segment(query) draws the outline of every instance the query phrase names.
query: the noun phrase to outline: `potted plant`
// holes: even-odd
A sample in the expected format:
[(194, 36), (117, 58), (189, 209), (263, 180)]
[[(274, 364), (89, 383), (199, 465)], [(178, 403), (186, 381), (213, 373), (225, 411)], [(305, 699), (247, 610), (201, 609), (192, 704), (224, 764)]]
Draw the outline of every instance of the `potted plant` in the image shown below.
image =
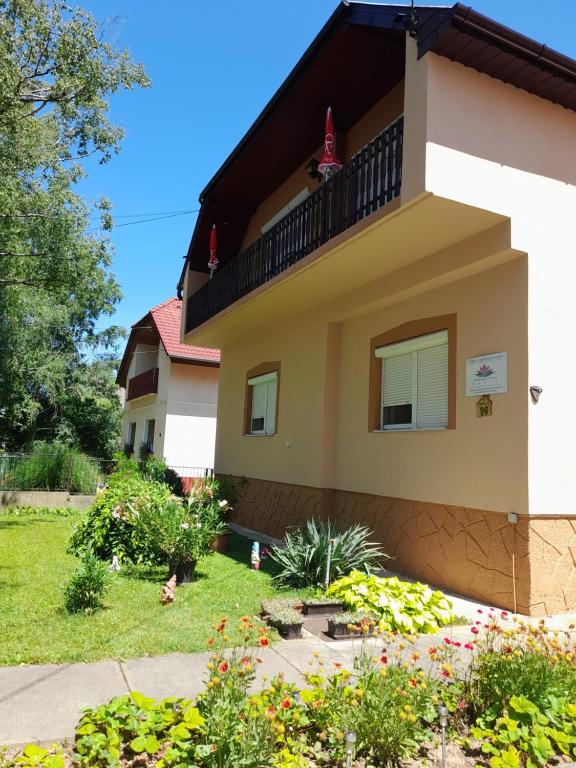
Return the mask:
[(302, 635), (303, 618), (301, 614), (290, 608), (278, 609), (268, 615), (267, 620), (268, 624), (279, 632), (284, 639), (299, 639)]
[(291, 609), (299, 613), (302, 611), (302, 601), (296, 598), (274, 598), (270, 599), (265, 599), (261, 600), (261, 610), (260, 614), (262, 618), (267, 618), (269, 615), (285, 609)]
[(361, 636), (368, 630), (374, 626), (377, 620), (372, 614), (364, 613), (358, 613), (342, 612), (333, 616), (328, 619), (328, 629), (327, 634), (334, 639), (341, 639)]
[(225, 499), (219, 498), (219, 481), (207, 479), (192, 487), (186, 501), (188, 507), (191, 512), (199, 515), (204, 525), (212, 531), (211, 549), (217, 552), (224, 553), (228, 551), (231, 533), (227, 521), (227, 516), (231, 509), (229, 502)]
[(309, 616), (322, 616), (335, 614), (343, 611), (343, 603), (340, 601), (333, 598), (324, 598), (312, 599), (303, 600), (303, 614)]
[(139, 524), (156, 551), (158, 558), (168, 564), (168, 578), (175, 574), (178, 585), (192, 582), (198, 560), (211, 552), (211, 543), (214, 537), (213, 527), (202, 518), (201, 513), (182, 500), (173, 496), (161, 507), (148, 507), (139, 512)]

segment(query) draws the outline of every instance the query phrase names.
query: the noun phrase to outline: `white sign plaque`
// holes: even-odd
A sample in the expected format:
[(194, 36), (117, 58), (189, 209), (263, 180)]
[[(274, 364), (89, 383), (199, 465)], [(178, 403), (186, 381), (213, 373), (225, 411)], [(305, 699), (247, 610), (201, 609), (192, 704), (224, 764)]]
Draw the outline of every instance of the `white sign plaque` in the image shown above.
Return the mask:
[(466, 359), (466, 396), (481, 396), (485, 394), (497, 394), (507, 392), (507, 352), (501, 352)]

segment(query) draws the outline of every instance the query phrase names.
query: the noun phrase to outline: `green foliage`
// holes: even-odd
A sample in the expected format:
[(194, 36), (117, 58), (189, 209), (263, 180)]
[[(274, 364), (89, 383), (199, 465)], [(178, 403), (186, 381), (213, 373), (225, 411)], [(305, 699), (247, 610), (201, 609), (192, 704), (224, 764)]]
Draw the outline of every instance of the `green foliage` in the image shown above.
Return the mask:
[(64, 507), (62, 508), (37, 507), (19, 506), (12, 505), (1, 509), (1, 515), (20, 517), (60, 517), (65, 518), (78, 516), (79, 512), (77, 509)]
[(90, 550), (98, 559), (110, 561), (115, 554), (121, 562), (126, 560), (136, 563), (147, 563), (151, 564), (165, 562), (159, 555), (158, 549), (148, 532), (140, 523), (141, 516), (145, 514), (151, 516), (162, 513), (163, 508), (171, 501), (170, 489), (164, 484), (144, 479), (136, 472), (132, 471), (130, 462), (124, 459), (110, 476), (105, 490), (99, 494), (84, 518), (76, 527), (70, 541), (69, 551), (79, 556)]
[(306, 527), (286, 534), (283, 546), (271, 548), (271, 557), (279, 566), (278, 578), (281, 582), (295, 586), (320, 586), (324, 584), (327, 570), (329, 542), (332, 541), (329, 575), (332, 581), (354, 570), (362, 570), (368, 573), (382, 560), (387, 557), (377, 544), (369, 542), (371, 532), (365, 527), (357, 525), (340, 532), (331, 522), (311, 520), (307, 521)]
[(95, 492), (99, 474), (99, 468), (97, 463), (77, 450), (61, 443), (36, 442), (33, 446), (31, 452), (15, 464), (12, 475), (9, 479), (10, 487), (22, 490), (47, 490), (51, 491), (66, 490), (71, 493), (86, 494), (91, 494)]
[(110, 586), (113, 577), (109, 571), (107, 564), (99, 560), (90, 553), (86, 553), (80, 565), (64, 591), (64, 599), (66, 610), (70, 613), (84, 613), (91, 614), (103, 607), (102, 598)]
[(167, 467), (163, 460), (154, 457), (150, 457), (148, 453), (144, 459), (140, 459), (139, 466), (140, 473), (147, 479), (167, 484), (173, 494), (181, 497), (185, 497), (181, 477), (172, 469)]
[(368, 765), (396, 765), (399, 760), (408, 758), (416, 754), (420, 746), (432, 737), (432, 725), (437, 718), (436, 707), (441, 685), (436, 679), (421, 677), (414, 668), (392, 665), (388, 666), (386, 656), (376, 664), (365, 651), (355, 661), (354, 678), (347, 669), (327, 678), (324, 674), (309, 675), (308, 680), (313, 687), (301, 692), (301, 698), (309, 704), (313, 725), (323, 734), (334, 762), (344, 759), (344, 733), (352, 730), (357, 736), (356, 755), (368, 758)]
[(436, 632), (439, 627), (450, 623), (453, 617), (451, 603), (442, 592), (433, 590), (427, 585), (402, 581), (396, 577), (384, 578), (353, 571), (350, 575), (342, 578), (332, 584), (327, 591), (327, 595), (342, 600), (349, 609), (373, 613), (379, 616), (379, 627), (384, 631), (398, 631), (411, 634)]
[(530, 768), (547, 765), (552, 757), (561, 755), (569, 757), (576, 757), (576, 705), (564, 699), (552, 698), (543, 710), (524, 696), (515, 696), (510, 697), (507, 713), (490, 724), (480, 717), (471, 731), (472, 736), (482, 742), (482, 752), (489, 757), (490, 768), (519, 768), (526, 765)]
[[(107, 41), (107, 32), (84, 10), (48, 0), (0, 0), (0, 236), (0, 334), (3, 343), (0, 352), (0, 438), (11, 450), (20, 449), (38, 436), (58, 438), (99, 456), (107, 456), (118, 437), (119, 407), (114, 387), (113, 362), (121, 330), (114, 327), (96, 331), (97, 320), (112, 313), (122, 294), (110, 268), (112, 248), (104, 232), (111, 228), (110, 203), (104, 199), (88, 205), (75, 190), (85, 174), (80, 162), (92, 153), (105, 163), (119, 148), (122, 132), (106, 119), (109, 95), (149, 83), (141, 67), (133, 64), (127, 54), (115, 50)], [(93, 214), (100, 215), (101, 232), (94, 232)]]
[(63, 751), (58, 745), (54, 744), (49, 748), (43, 748), (35, 744), (28, 744), (19, 755), (15, 757), (12, 764), (21, 768), (64, 768), (65, 764)]
[(270, 626), (278, 628), (276, 627), (283, 625), (302, 625), (304, 620), (302, 613), (290, 608), (279, 608), (269, 613), (267, 620)]

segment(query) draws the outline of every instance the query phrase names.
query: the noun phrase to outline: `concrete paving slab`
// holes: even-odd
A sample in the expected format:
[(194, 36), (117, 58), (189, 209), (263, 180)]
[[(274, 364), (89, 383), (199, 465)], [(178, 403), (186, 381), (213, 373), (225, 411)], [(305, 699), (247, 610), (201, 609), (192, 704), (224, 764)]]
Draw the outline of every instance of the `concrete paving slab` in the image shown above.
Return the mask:
[(0, 667), (0, 745), (20, 744), (24, 742), (66, 738), (72, 736), (82, 710), (103, 703), (116, 696), (127, 693), (127, 686), (119, 664), (113, 660), (89, 664), (47, 665), (34, 666)]
[(186, 654), (176, 653), (168, 655), (127, 660), (123, 663), (123, 669), (131, 690), (136, 690), (147, 696), (154, 698), (179, 697), (192, 698), (203, 688), (207, 673), (206, 666), (210, 657), (209, 653)]

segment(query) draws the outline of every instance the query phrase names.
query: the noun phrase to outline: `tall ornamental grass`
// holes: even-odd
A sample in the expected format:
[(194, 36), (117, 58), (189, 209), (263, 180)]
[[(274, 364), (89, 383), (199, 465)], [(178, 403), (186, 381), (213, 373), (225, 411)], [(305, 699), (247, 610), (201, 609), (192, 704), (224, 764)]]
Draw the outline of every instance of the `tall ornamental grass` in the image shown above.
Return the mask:
[(84, 494), (90, 494), (95, 492), (99, 474), (99, 468), (97, 462), (74, 448), (58, 443), (35, 442), (31, 454), (22, 457), (14, 468), (11, 480), (12, 488), (18, 490), (44, 490), (53, 491), (64, 490), (71, 493)]

